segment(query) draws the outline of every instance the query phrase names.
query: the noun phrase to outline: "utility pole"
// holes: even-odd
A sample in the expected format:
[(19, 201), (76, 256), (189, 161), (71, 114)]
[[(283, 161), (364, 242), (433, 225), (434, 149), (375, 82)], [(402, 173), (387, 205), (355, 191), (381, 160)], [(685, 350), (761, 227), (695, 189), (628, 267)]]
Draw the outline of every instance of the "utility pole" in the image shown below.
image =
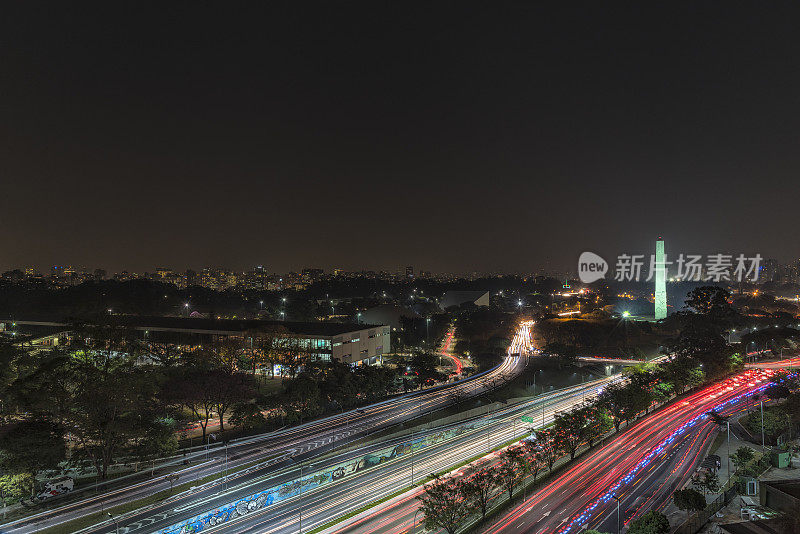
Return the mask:
[(728, 478), (729, 483), (732, 475), (731, 471), (730, 456), (730, 422), (726, 420), (727, 426), (727, 460)]
[(414, 483), (414, 460), (413, 447), (414, 433), (413, 428), (412, 426), (411, 431), (410, 451), (411, 463), (411, 484), (413, 487)]
[(487, 420), (486, 424), (487, 428), (487, 452), (490, 452), (490, 424), (489, 420), (490, 414), (490, 405), (487, 405)]
[(115, 526), (115, 530), (116, 534), (119, 534), (119, 527), (117, 519), (109, 512), (107, 512), (108, 517), (114, 522)]
[(299, 492), (299, 501), (298, 505), (299, 509), (299, 533), (302, 534), (302, 485), (303, 487), (302, 480), (302, 476), (303, 478), (302, 472), (303, 466), (301, 460), (300, 467), (300, 476), (299, 485), (300, 483)]

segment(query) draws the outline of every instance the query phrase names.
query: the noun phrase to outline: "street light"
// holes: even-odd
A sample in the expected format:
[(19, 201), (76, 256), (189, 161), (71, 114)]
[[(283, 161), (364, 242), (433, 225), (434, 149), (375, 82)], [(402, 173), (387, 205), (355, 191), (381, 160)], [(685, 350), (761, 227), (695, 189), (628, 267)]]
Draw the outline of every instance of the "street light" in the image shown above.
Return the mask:
[(112, 521), (114, 521), (116, 534), (119, 534), (119, 527), (117, 519), (109, 512), (107, 512), (107, 514)]
[(762, 448), (762, 452), (763, 454), (765, 448), (764, 425), (764, 416), (763, 401), (763, 397), (759, 396), (760, 405), (761, 417), (761, 426)]
[(620, 534), (621, 527), (620, 522), (620, 497), (618, 497), (615, 493), (612, 497), (616, 500), (617, 504), (617, 534)]
[(419, 508), (415, 511), (414, 516), (414, 518), (412, 524), (411, 530), (411, 534), (413, 534), (414, 531), (416, 527), (416, 520), (417, 514), (423, 509)]

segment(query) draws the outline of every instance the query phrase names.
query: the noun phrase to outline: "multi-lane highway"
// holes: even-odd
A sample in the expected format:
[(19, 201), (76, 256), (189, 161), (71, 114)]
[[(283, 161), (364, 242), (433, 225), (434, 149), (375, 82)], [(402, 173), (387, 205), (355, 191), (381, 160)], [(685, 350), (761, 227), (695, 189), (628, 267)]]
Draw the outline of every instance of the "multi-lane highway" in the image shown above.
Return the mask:
[[(543, 488), (488, 529), (490, 533), (507, 532), (555, 533), (579, 531), (584, 525), (604, 531), (616, 531), (615, 514), (609, 515), (609, 507), (615, 513), (616, 501), (608, 502), (609, 490), (619, 497), (622, 520), (628, 522), (640, 513), (665, 505), (674, 490), (682, 486), (702, 459), (713, 437), (713, 425), (705, 414), (713, 408), (719, 406), (721, 413), (730, 413), (746, 404), (738, 401), (766, 383), (769, 372), (750, 371), (740, 377), (702, 390), (647, 417), (587, 458), (580, 461), (557, 479)], [(326, 530), (323, 534), (373, 534), (423, 531), (417, 498), (422, 492), (422, 488), (416, 488)], [(494, 454), (481, 459), (481, 463), (497, 461)], [(622, 479), (626, 482), (615, 487)]]
[[(486, 416), (472, 418), (449, 426), (464, 427), (450, 439), (415, 451), (411, 454), (407, 452), (379, 465), (338, 481), (250, 513), (218, 527), (214, 532), (291, 533), (299, 531), (301, 512), (303, 528), (309, 530), (325, 525), (370, 503), (392, 495), (411, 486), (423, 482), (429, 474), (449, 470), (454, 466), (480, 456), (501, 445), (530, 433), (530, 427), (520, 421), (521, 416), (527, 415), (535, 419), (537, 426), (551, 423), (556, 412), (568, 410), (597, 392), (597, 388), (613, 379), (608, 379), (563, 389), (532, 400), (503, 408)], [(426, 431), (430, 434), (444, 432), (449, 427), (440, 427)], [(358, 450), (357, 456), (365, 456), (370, 451)], [(394, 525), (384, 532), (398, 532)], [(323, 470), (325, 466), (314, 466), (318, 470)]]
[[(200, 479), (209, 475), (220, 474), (225, 467), (236, 474), (229, 476), (225, 486), (229, 488), (261, 480), (271, 475), (282, 467), (291, 467), (299, 457), (305, 461), (355, 439), (412, 419), (469, 397), (482, 394), (511, 378), (520, 371), (523, 364), (520, 358), (509, 355), (499, 366), (491, 371), (429, 390), (407, 394), (363, 408), (265, 435), (238, 441), (228, 445), (227, 456), (220, 447), (212, 451), (207, 460), (201, 453), (193, 465), (178, 472), (178, 484)], [(3, 531), (23, 534), (62, 523), (98, 511), (140, 499), (157, 492), (169, 489), (171, 483), (164, 476), (110, 491), (3, 525)], [(120, 532), (151, 532), (156, 525), (163, 525), (200, 512), (222, 492), (223, 485), (216, 481), (175, 496), (157, 506), (120, 518)], [(515, 344), (524, 345), (521, 336), (530, 336), (529, 324), (520, 328), (515, 337)], [(114, 525), (109, 523), (96, 531), (113, 530)], [(244, 466), (250, 466), (243, 471), (235, 471)]]
[(669, 405), (643, 419), (602, 448), (579, 462), (486, 529), (487, 534), (527, 532), (564, 534), (578, 532), (584, 527), (604, 531), (616, 531), (617, 498), (622, 522), (627, 523), (645, 511), (663, 506), (674, 490), (681, 487), (701, 462), (712, 437), (713, 426), (707, 414), (712, 408), (724, 415), (742, 409), (750, 395), (769, 384), (770, 371), (751, 370), (720, 383), (705, 388), (678, 402)]

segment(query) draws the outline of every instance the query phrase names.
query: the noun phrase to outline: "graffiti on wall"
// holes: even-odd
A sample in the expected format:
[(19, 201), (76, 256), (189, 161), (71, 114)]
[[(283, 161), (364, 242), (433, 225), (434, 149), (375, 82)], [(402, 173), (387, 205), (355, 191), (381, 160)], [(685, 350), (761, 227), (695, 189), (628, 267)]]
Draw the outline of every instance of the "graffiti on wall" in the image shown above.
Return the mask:
[(206, 528), (215, 526), (299, 495), (301, 491), (306, 492), (405, 455), (456, 437), (479, 427), (483, 423), (479, 421), (424, 435), (365, 455), (304, 476), (298, 479), (250, 495), (159, 530), (157, 534), (189, 534), (201, 532)]

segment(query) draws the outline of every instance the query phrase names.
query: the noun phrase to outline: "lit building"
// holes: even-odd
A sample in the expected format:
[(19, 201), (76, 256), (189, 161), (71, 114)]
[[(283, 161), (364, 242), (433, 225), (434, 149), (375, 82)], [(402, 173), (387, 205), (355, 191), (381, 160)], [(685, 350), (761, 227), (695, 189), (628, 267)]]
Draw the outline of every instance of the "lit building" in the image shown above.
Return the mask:
[[(352, 365), (369, 365), (381, 363), (383, 355), (391, 351), (390, 326), (325, 322), (292, 322), (253, 320), (217, 320), (200, 318), (120, 316), (114, 321), (118, 325), (138, 332), (150, 342), (155, 343), (194, 345), (231, 338), (243, 340), (255, 347), (266, 347), (270, 345), (275, 349), (295, 354), (298, 359), (307, 360), (338, 361)], [(14, 320), (18, 325), (46, 325), (50, 327), (70, 327), (66, 323)]]

